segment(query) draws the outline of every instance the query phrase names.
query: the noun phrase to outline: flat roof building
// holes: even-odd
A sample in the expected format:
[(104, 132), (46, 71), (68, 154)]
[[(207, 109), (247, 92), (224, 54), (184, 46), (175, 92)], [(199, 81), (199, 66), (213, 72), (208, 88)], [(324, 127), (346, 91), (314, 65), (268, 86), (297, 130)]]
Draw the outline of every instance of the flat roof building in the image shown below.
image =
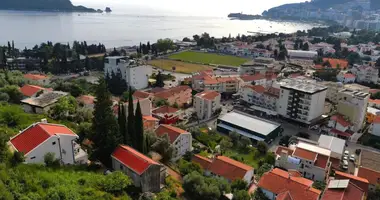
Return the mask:
[(264, 141), (268, 142), (271, 139), (277, 137), (281, 130), (281, 125), (277, 123), (267, 120), (252, 116), (241, 112), (234, 111), (221, 116), (217, 121), (218, 125), (217, 126), (217, 131), (227, 134), (231, 132), (235, 131), (239, 134), (247, 137), (255, 141)]

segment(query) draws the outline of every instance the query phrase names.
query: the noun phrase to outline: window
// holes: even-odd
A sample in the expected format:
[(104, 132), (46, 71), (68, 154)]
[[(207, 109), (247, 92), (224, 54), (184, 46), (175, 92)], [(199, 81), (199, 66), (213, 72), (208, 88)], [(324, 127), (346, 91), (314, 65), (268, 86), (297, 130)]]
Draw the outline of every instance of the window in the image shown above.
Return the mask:
[(34, 156), (29, 159), (35, 159), (37, 157)]
[(122, 165), (120, 165), (120, 170), (123, 170), (124, 169)]
[(52, 141), (52, 145), (55, 145), (56, 144), (55, 140), (53, 143)]

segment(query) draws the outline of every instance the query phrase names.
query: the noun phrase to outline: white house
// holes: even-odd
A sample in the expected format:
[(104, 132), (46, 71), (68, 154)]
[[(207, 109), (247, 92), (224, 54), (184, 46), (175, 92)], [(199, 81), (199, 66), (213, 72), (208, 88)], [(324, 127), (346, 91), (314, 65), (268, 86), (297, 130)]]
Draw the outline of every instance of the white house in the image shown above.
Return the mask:
[(327, 126), (330, 128), (329, 134), (333, 136), (345, 139), (348, 139), (353, 133), (354, 128), (353, 124), (348, 121), (348, 117), (346, 120), (342, 115), (337, 114), (333, 116), (332, 115), (329, 121)]
[(354, 66), (350, 71), (357, 76), (356, 77), (357, 82), (373, 83), (377, 83), (379, 78), (378, 77), (379, 70), (376, 68), (371, 66), (365, 65), (354, 65)]
[(337, 79), (338, 81), (346, 84), (347, 83), (354, 83), (356, 78), (356, 76), (354, 74), (348, 73), (342, 71), (337, 75)]
[(277, 112), (277, 106), (279, 89), (273, 88), (269, 88), (269, 90), (265, 89), (263, 86), (259, 85), (247, 85), (243, 87), (242, 86), (241, 99), (242, 100), (247, 103), (261, 108), (269, 110), (267, 113), (270, 114), (276, 112)]
[(174, 146), (175, 150), (171, 160), (175, 161), (181, 158), (186, 152), (190, 152), (192, 147), (192, 137), (191, 133), (188, 132), (179, 128), (173, 126), (162, 124), (155, 130), (155, 132), (157, 136), (161, 136), (165, 134), (168, 134), (170, 141)]
[(105, 75), (110, 75), (114, 74), (116, 75), (119, 71), (121, 74), (123, 79), (126, 81), (127, 85), (132, 87), (137, 90), (142, 89), (148, 87), (148, 83), (149, 77), (152, 73), (152, 67), (147, 65), (141, 65), (135, 61), (133, 60), (128, 60), (127, 58), (120, 56), (115, 56), (113, 57), (106, 57), (105, 60), (105, 64), (104, 71)]
[(380, 136), (380, 116), (376, 116), (371, 125), (370, 130), (369, 132), (373, 135)]
[(217, 110), (221, 108), (220, 104), (221, 94), (215, 91), (204, 91), (204, 92), (196, 94), (194, 98), (194, 107), (199, 119), (208, 119), (212, 117)]
[(312, 186), (314, 182), (301, 177), (299, 173), (295, 171), (285, 171), (279, 168), (275, 168), (270, 171), (263, 174), (259, 181), (257, 185), (263, 192), (268, 199), (273, 200), (286, 200), (284, 199), (291, 200), (318, 200), (321, 193), (321, 191), (314, 188)]
[(62, 164), (82, 164), (87, 163), (87, 153), (81, 149), (79, 145), (75, 142), (79, 137), (70, 129), (63, 125), (46, 123), (44, 122), (40, 122), (31, 125), (15, 136), (10, 139), (10, 144), (15, 151), (21, 152), (24, 154), (26, 163), (43, 163), (45, 154), (50, 152), (54, 154), (56, 159), (60, 160)]

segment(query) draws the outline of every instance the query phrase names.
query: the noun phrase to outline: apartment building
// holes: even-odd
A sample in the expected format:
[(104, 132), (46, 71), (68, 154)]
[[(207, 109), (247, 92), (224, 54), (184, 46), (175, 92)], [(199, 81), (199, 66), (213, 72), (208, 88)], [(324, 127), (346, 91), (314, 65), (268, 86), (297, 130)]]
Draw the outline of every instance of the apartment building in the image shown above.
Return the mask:
[(265, 109), (270, 110), (266, 113), (269, 114), (273, 114), (277, 115), (278, 104), (277, 104), (279, 97), (279, 89), (275, 88), (271, 88), (267, 89), (260, 85), (247, 85), (242, 87), (241, 98), (243, 101), (251, 105), (252, 105)]
[(357, 76), (356, 77), (357, 82), (370, 83), (377, 83), (379, 78), (378, 79), (379, 70), (374, 67), (367, 65), (354, 65), (354, 66), (350, 71)]
[(181, 86), (174, 87), (169, 89), (164, 89), (161, 91), (154, 93), (153, 96), (154, 102), (161, 100), (165, 100), (170, 104), (168, 105), (173, 105), (177, 104), (179, 107), (183, 107), (187, 105), (191, 104), (192, 98), (192, 93), (191, 95), (192, 89), (188, 86), (181, 85)]
[(317, 84), (316, 81), (307, 79), (297, 78), (293, 78), (289, 79), (284, 79), (279, 82), (280, 87), (280, 91), (278, 103), (278, 112), (281, 116), (301, 122), (307, 124), (311, 124), (315, 120), (319, 118), (323, 113), (326, 95), (327, 91), (327, 87), (321, 84)]
[(146, 65), (141, 65), (135, 61), (133, 60), (128, 60), (128, 58), (120, 56), (115, 56), (111, 57), (106, 57), (105, 60), (105, 65), (104, 70), (105, 76), (112, 76), (113, 73), (115, 75), (120, 72), (122, 76), (122, 77), (126, 82), (128, 86), (130, 86), (135, 89), (142, 89), (148, 87), (148, 81), (149, 77), (152, 73), (152, 69), (150, 66)]
[(369, 93), (360, 92), (348, 89), (345, 89), (338, 92), (338, 99), (337, 112), (342, 115), (346, 117), (353, 125), (353, 129), (351, 130), (355, 132), (361, 129), (365, 120), (369, 98), (370, 97)]
[(208, 119), (212, 117), (215, 113), (217, 110), (221, 108), (220, 102), (221, 98), (221, 96), (218, 92), (214, 91), (204, 91), (204, 92), (196, 94), (194, 98), (194, 107), (197, 114), (199, 120)]
[(340, 82), (345, 84), (350, 83), (354, 83), (356, 79), (356, 76), (354, 74), (343, 71), (341, 71), (337, 76), (337, 80)]
[(330, 158), (331, 152), (329, 149), (325, 148), (315, 145), (303, 142), (299, 142), (294, 148), (288, 148), (280, 147), (276, 151), (276, 166), (282, 168), (289, 170), (295, 170), (299, 171), (302, 175), (304, 177), (311, 180), (325, 182), (329, 175), (331, 168), (331, 163)]
[(333, 103), (333, 104), (337, 104), (338, 102), (338, 92), (343, 89), (344, 85), (340, 82), (335, 82), (326, 81), (322, 82), (322, 84), (327, 87), (326, 99)]

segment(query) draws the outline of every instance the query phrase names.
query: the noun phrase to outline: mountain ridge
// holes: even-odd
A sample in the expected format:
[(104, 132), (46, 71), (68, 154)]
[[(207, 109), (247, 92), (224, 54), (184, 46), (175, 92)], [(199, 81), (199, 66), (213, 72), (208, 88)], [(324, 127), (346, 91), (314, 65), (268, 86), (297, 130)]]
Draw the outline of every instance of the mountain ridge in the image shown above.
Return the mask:
[(17, 0), (3, 0), (0, 4), (0, 10), (10, 10), (31, 11), (44, 11), (65, 12), (98, 12), (94, 9), (85, 7), (80, 5), (78, 6), (74, 6), (70, 0)]

